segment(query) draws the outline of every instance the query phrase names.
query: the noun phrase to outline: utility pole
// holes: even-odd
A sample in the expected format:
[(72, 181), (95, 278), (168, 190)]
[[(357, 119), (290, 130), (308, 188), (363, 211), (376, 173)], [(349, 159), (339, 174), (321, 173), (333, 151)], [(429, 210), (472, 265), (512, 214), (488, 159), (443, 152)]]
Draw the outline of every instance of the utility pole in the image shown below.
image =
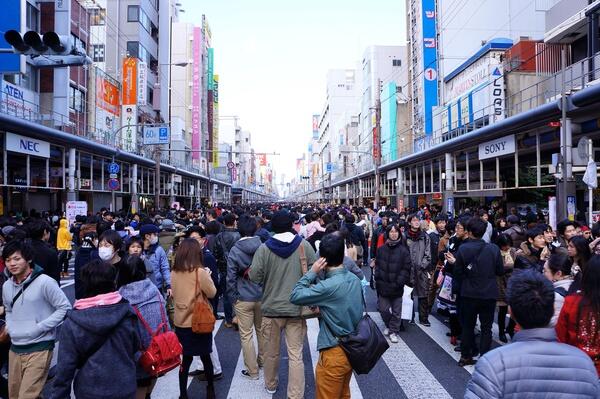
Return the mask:
[(161, 164), (161, 150), (160, 145), (157, 145), (155, 151), (155, 207), (155, 211), (158, 212), (160, 207), (160, 186)]
[(375, 200), (374, 209), (379, 209), (380, 199), (380, 179), (379, 168), (381, 161), (381, 127), (380, 123), (381, 117), (381, 80), (379, 79), (377, 80), (375, 109), (376, 115), (376, 121), (373, 133), (374, 134), (373, 147), (374, 166), (375, 174)]

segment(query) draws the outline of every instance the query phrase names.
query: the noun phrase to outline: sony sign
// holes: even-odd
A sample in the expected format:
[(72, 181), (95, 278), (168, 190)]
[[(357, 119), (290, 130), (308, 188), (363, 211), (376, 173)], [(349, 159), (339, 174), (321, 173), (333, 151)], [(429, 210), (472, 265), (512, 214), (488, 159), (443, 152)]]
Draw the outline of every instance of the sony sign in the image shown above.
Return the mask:
[(514, 153), (516, 148), (515, 135), (511, 135), (493, 140), (483, 143), (479, 145), (479, 160), (483, 160), (511, 154)]

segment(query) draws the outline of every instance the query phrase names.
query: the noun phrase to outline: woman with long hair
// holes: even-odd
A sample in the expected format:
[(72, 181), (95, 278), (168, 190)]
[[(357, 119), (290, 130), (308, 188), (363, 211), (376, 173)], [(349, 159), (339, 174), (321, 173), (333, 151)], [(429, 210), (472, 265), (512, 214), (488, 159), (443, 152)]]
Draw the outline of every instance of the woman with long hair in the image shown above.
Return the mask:
[(587, 353), (593, 361), (600, 376), (600, 255), (594, 255), (589, 261), (582, 273), (582, 292), (572, 295), (566, 296), (564, 302), (556, 327), (557, 335), (559, 341), (575, 346)]
[[(516, 258), (516, 250), (512, 246), (512, 240), (509, 235), (504, 234), (500, 234), (496, 242), (496, 244), (500, 249), (504, 270), (504, 275), (496, 277), (498, 285), (499, 295), (497, 299), (498, 313), (498, 317), (497, 321), (500, 341), (506, 343), (507, 341), (505, 325), (506, 327), (506, 318), (508, 311), (508, 305), (506, 301), (506, 297), (507, 283), (513, 271)], [(513, 323), (509, 323), (509, 331), (514, 330)]]
[(171, 275), (172, 296), (175, 306), (174, 323), (177, 335), (183, 348), (183, 357), (179, 375), (180, 398), (187, 399), (187, 382), (190, 367), (194, 356), (199, 356), (203, 364), (207, 383), (207, 398), (214, 398), (214, 370), (210, 355), (212, 351), (212, 333), (197, 334), (192, 331), (192, 316), (195, 302), (212, 298), (216, 295), (216, 289), (209, 271), (204, 267), (202, 249), (198, 241), (192, 238), (186, 238), (180, 243), (176, 253)]
[(569, 242), (567, 248), (568, 256), (573, 261), (571, 273), (574, 279), (573, 283), (569, 289), (569, 293), (575, 293), (582, 289), (582, 276), (592, 255), (589, 246), (589, 244), (585, 238), (581, 236), (574, 236)]

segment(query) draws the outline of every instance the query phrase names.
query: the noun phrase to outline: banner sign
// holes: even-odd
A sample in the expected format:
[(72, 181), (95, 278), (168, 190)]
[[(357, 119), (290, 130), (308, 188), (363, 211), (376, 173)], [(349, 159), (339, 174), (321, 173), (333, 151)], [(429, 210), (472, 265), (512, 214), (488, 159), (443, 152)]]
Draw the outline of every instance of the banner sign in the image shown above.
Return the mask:
[(147, 105), (147, 65), (144, 61), (139, 61), (137, 71), (137, 104), (140, 106)]
[(199, 160), (201, 155), (199, 151), (201, 148), (201, 105), (201, 70), (202, 64), (201, 60), (202, 36), (202, 28), (198, 27), (194, 27), (193, 34), (193, 53), (192, 60), (193, 64), (192, 71), (192, 136), (192, 160)]
[(137, 105), (137, 58), (129, 57), (123, 59), (122, 76), (122, 105)]

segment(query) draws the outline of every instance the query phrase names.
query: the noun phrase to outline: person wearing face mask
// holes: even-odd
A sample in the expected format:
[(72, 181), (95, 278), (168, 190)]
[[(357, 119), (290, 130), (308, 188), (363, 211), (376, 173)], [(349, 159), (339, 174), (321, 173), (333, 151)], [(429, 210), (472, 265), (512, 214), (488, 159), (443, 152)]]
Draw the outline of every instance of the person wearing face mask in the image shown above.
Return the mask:
[(160, 230), (155, 224), (143, 224), (140, 229), (140, 236), (143, 240), (144, 245), (143, 254), (146, 261), (151, 265), (153, 270), (155, 283), (160, 291), (167, 294), (167, 296), (171, 296), (171, 282), (170, 269), (167, 255), (163, 248), (159, 244), (158, 234)]
[(98, 252), (98, 257), (103, 261), (110, 263), (115, 268), (117, 289), (126, 283), (122, 280), (121, 271), (125, 263), (121, 251), (123, 244), (123, 242), (119, 234), (113, 230), (107, 230), (99, 237)]

